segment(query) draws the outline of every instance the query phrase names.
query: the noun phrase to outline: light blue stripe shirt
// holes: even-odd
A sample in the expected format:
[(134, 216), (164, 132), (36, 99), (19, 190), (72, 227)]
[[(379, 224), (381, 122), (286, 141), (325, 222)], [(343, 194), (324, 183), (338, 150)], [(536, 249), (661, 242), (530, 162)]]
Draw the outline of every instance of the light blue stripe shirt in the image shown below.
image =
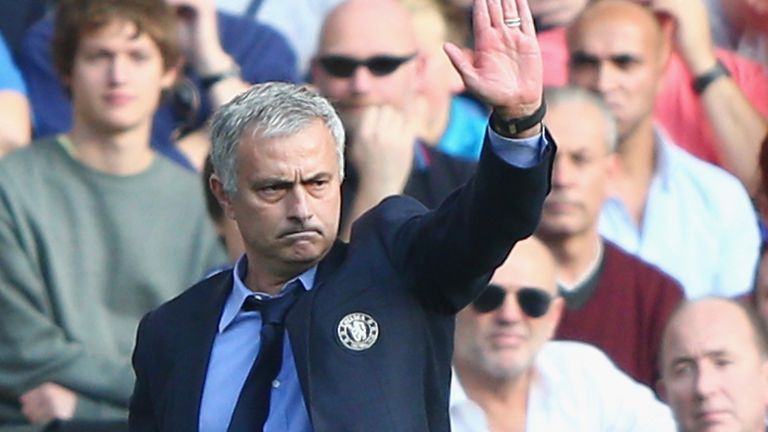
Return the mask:
[[(261, 317), (259, 311), (245, 312), (241, 310), (245, 298), (251, 295), (269, 297), (263, 293), (253, 293), (243, 282), (247, 273), (247, 261), (244, 255), (237, 262), (234, 268), (234, 281), (232, 291), (226, 301), (217, 332), (214, 340), (201, 402), (199, 424), (200, 432), (226, 432), (241, 390), (260, 348)], [(272, 387), (270, 412), (264, 428), (264, 432), (311, 432), (312, 428), (302, 393), (288, 335), (286, 332), (282, 368)], [(494, 150), (509, 163), (522, 168), (532, 167), (540, 161), (548, 142), (542, 135), (517, 140), (507, 139), (499, 136), (489, 129), (489, 137)], [(298, 276), (306, 291), (313, 288), (317, 265)]]

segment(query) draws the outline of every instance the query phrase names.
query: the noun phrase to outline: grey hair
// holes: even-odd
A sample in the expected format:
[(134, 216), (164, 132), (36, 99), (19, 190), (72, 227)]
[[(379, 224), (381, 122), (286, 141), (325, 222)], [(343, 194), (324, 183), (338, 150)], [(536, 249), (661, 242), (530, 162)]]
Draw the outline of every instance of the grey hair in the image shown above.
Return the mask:
[[(544, 89), (544, 97), (548, 106), (553, 107), (561, 103), (574, 102), (583, 102), (591, 105), (598, 109), (602, 115), (606, 126), (606, 141), (609, 153), (612, 153), (616, 151), (618, 139), (618, 126), (614, 115), (604, 100), (598, 94), (582, 88), (574, 86), (564, 86), (560, 87), (549, 87)], [(579, 119), (574, 119), (574, 121), (579, 121)]]
[(266, 139), (291, 136), (300, 132), (309, 127), (314, 120), (319, 119), (329, 130), (336, 144), (340, 181), (344, 176), (344, 148), (345, 134), (340, 118), (332, 106), (325, 98), (302, 86), (288, 83), (271, 82), (255, 85), (218, 109), (213, 115), (210, 122), (210, 132), (212, 145), (211, 156), (214, 171), (223, 184), (223, 189), (229, 194), (237, 193), (237, 149), (245, 134), (257, 134)]

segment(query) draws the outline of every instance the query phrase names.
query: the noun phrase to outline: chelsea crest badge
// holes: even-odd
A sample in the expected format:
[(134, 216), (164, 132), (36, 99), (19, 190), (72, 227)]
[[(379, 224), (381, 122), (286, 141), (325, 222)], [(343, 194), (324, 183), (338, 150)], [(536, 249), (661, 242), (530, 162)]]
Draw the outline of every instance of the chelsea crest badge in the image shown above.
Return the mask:
[(337, 328), (337, 334), (340, 341), (346, 348), (355, 351), (362, 351), (371, 348), (377, 341), (379, 334), (379, 324), (369, 315), (362, 312), (356, 312), (345, 315), (340, 321)]

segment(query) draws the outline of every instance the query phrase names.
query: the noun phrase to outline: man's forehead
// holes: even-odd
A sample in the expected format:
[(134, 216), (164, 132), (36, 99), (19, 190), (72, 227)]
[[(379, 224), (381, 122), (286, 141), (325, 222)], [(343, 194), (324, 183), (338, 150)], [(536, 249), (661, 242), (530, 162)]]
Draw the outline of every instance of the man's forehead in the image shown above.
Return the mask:
[[(660, 37), (660, 28), (656, 17), (644, 7), (630, 2), (619, 0), (603, 0), (586, 10), (572, 25), (568, 32), (569, 46), (581, 46), (590, 42), (598, 41), (613, 47), (616, 51), (622, 48), (631, 49), (635, 46)], [(611, 33), (613, 37), (607, 39), (605, 33)]]
[(367, 2), (352, 0), (344, 3), (331, 13), (327, 18), (322, 30), (318, 50), (322, 54), (356, 54), (361, 53), (384, 54), (410, 54), (417, 48), (417, 43), (414, 30), (408, 12), (398, 3), (388, 0), (375, 0)]
[(138, 27), (132, 22), (125, 20), (116, 19), (96, 28), (84, 30), (81, 36), (79, 43), (80, 47), (97, 47), (116, 42), (125, 43), (131, 46), (142, 47), (152, 47), (156, 45), (152, 39), (144, 32), (139, 31)]
[(744, 312), (734, 305), (723, 302), (707, 302), (699, 304), (694, 304), (679, 313), (669, 324), (666, 347), (671, 356), (681, 355), (685, 353), (703, 356), (707, 353), (734, 353), (741, 352), (750, 347), (756, 350), (755, 337), (753, 330)]

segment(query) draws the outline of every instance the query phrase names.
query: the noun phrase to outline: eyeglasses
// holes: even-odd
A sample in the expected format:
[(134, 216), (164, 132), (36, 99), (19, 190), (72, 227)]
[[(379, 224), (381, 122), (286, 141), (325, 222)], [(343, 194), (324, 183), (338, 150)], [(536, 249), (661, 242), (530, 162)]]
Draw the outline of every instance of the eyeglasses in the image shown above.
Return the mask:
[(332, 55), (320, 57), (318, 61), (322, 68), (330, 75), (341, 78), (347, 78), (352, 76), (358, 67), (365, 66), (374, 76), (385, 76), (392, 73), (405, 63), (413, 59), (416, 54), (412, 54), (407, 56), (399, 56), (379, 55), (360, 60), (351, 57), (336, 55)]
[[(517, 290), (516, 297), (521, 310), (528, 316), (532, 318), (537, 318), (542, 316), (547, 313), (553, 298), (554, 297), (542, 289), (526, 287)], [(491, 283), (483, 292), (472, 304), (475, 310), (479, 313), (489, 313), (501, 307), (507, 295), (507, 290), (496, 284)]]

